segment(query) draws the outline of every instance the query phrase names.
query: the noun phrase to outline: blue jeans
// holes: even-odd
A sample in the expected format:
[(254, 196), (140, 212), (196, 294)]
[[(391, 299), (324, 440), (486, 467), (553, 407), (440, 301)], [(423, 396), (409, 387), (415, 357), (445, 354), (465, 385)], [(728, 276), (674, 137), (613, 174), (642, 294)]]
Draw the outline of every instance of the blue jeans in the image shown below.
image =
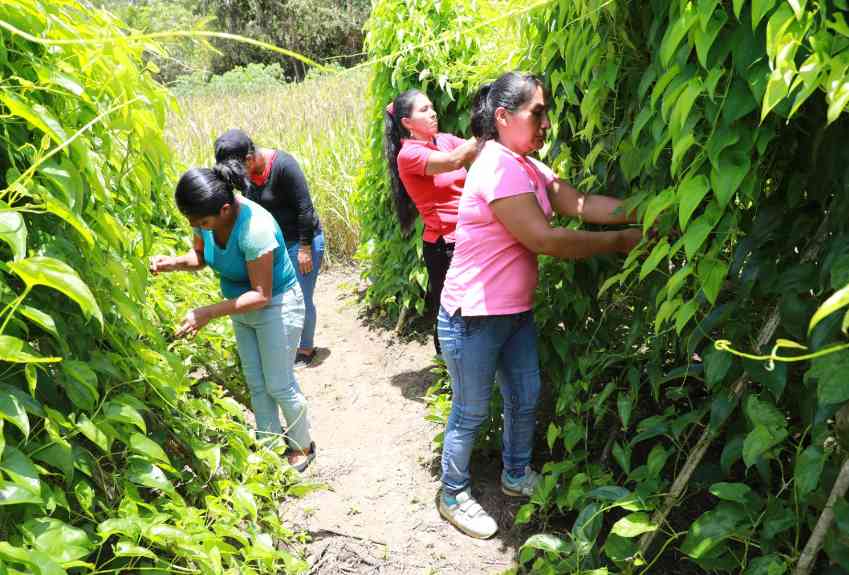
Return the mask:
[(300, 288), (296, 285), (284, 293), (274, 296), (266, 306), (261, 309), (231, 316), (236, 337), (238, 350), (247, 384), (255, 417), (258, 437), (282, 433), (278, 407), (282, 409), (286, 424), (287, 445), (296, 449), (307, 449), (311, 442), (307, 414), (307, 403), (294, 376), (294, 361), (304, 319), (304, 303)]
[(531, 311), (501, 316), (463, 317), (458, 312), (451, 316), (441, 307), (437, 320), (437, 328), (443, 356), (451, 378), (453, 395), (452, 405), (445, 432), (442, 459), (442, 480), (445, 494), (452, 496), (467, 488), (470, 482), (469, 464), (478, 429), (489, 416), (490, 399), (493, 381), (497, 379), (500, 386), (503, 403), (503, 424), (502, 457), (504, 469), (513, 476), (523, 476), (525, 467), (531, 462), (537, 405), (541, 388), (536, 331)]
[(305, 275), (301, 273), (298, 263), (298, 251), (301, 245), (297, 242), (287, 243), (286, 247), (295, 270), (298, 282), (302, 290), (306, 307), (306, 313), (299, 347), (303, 349), (312, 349), (314, 345), (314, 337), (316, 325), (316, 310), (313, 300), (315, 286), (323, 258), (325, 246), (323, 232), (314, 236), (311, 246), (312, 264), (312, 271)]

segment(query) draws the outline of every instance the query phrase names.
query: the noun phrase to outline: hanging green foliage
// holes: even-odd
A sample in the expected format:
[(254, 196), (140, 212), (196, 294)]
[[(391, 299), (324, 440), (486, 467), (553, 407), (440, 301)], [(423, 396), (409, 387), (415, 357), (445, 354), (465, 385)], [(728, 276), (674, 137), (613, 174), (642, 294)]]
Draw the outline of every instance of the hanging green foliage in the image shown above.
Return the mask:
[(0, 4), (0, 200), (0, 530), (0, 572), (45, 574), (156, 571), (280, 573), (302, 571), (306, 565), (277, 543), (292, 536), (277, 518), (276, 507), (296, 479), (283, 458), (269, 449), (258, 448), (244, 420), (244, 409), (215, 382), (188, 368), (189, 360), (219, 374), (233, 373), (233, 356), (223, 346), (219, 325), (193, 344), (168, 341), (177, 317), (191, 297), (218, 291), (209, 279), (149, 279), (146, 256), (158, 250), (185, 250), (181, 221), (171, 197), (175, 169), (162, 135), (166, 112), (173, 103), (142, 63), (143, 44), (129, 42), (113, 18), (75, 0), (10, 0)]

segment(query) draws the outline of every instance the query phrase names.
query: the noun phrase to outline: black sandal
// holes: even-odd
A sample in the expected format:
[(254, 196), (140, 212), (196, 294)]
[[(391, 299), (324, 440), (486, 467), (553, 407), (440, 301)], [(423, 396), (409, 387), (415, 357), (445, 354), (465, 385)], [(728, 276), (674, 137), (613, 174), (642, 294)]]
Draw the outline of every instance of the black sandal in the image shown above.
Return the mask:
[(311, 442), (310, 447), (305, 459), (296, 465), (292, 465), (293, 468), (300, 473), (304, 472), (316, 457), (316, 450), (315, 442)]

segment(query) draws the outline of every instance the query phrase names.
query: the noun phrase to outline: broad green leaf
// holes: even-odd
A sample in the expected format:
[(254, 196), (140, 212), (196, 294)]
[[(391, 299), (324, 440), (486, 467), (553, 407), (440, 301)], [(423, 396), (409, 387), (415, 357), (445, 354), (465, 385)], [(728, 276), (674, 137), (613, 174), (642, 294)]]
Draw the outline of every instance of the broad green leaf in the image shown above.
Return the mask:
[(831, 314), (849, 305), (849, 285), (847, 285), (836, 292), (825, 301), (817, 310), (811, 318), (808, 328), (809, 335), (819, 322)]
[(847, 104), (849, 104), (849, 80), (844, 79), (840, 80), (833, 79), (835, 75), (832, 73), (829, 86), (827, 90), (827, 100), (829, 105), (827, 113), (827, 119), (829, 124), (833, 123), (843, 111)]
[(620, 393), (617, 399), (617, 408), (623, 428), (628, 429), (633, 408), (633, 400), (629, 394), (620, 392)]
[(784, 559), (775, 553), (754, 558), (749, 564), (743, 575), (783, 575), (787, 572), (788, 566)]
[(735, 76), (728, 91), (723, 108), (722, 117), (726, 126), (733, 127), (737, 121), (758, 108), (758, 103), (753, 96), (749, 87), (745, 81), (739, 77)]
[(710, 50), (714, 43), (719, 33), (727, 21), (728, 17), (724, 7), (714, 11), (707, 22), (707, 25), (696, 29), (694, 35), (694, 41), (696, 48), (698, 59), (703, 68), (708, 69), (708, 64), (707, 60)]
[(105, 433), (100, 429), (84, 414), (80, 414), (77, 423), (77, 429), (87, 438), (101, 449), (105, 453), (109, 453), (111, 441)]
[(720, 165), (719, 155), (725, 149), (737, 143), (740, 138), (739, 130), (735, 127), (718, 127), (714, 134), (708, 141), (706, 145), (706, 150), (712, 166), (718, 169)]
[(762, 18), (770, 11), (778, 0), (752, 0), (752, 26), (753, 30), (757, 27)]
[(59, 357), (46, 357), (38, 355), (27, 343), (22, 340), (12, 336), (4, 335), (0, 335), (0, 361), (4, 361), (12, 363), (23, 363), (27, 364), (36, 363), (49, 363), (58, 362), (63, 359)]
[(810, 369), (805, 377), (812, 377), (818, 381), (817, 394), (819, 401), (825, 404), (833, 404), (842, 403), (849, 400), (849, 385), (847, 385), (847, 374), (849, 374), (849, 350), (834, 352), (812, 360)]
[(667, 29), (661, 43), (659, 54), (661, 63), (665, 67), (669, 66), (673, 56), (692, 25), (696, 22), (692, 12), (685, 12), (675, 19)]
[(685, 253), (688, 259), (692, 259), (701, 247), (721, 218), (723, 209), (714, 202), (710, 202), (704, 213), (690, 224), (683, 237), (684, 243)]
[(654, 327), (656, 332), (660, 332), (659, 331), (665, 321), (671, 317), (683, 303), (682, 298), (673, 298), (675, 299), (665, 301), (659, 308), (654, 320)]
[(65, 377), (63, 378), (64, 388), (69, 399), (79, 408), (88, 411), (92, 411), (99, 398), (97, 375), (86, 363), (76, 360), (67, 360), (62, 365), (62, 371)]
[(677, 193), (679, 205), (679, 227), (684, 232), (691, 217), (709, 191), (709, 182), (707, 177), (703, 175), (700, 175), (684, 180), (678, 187)]
[(16, 311), (40, 327), (40, 328), (49, 333), (58, 339), (61, 339), (56, 327), (54, 319), (48, 314), (42, 311), (27, 305), (20, 305)]
[(40, 104), (29, 104), (6, 90), (0, 90), (0, 101), (8, 108), (12, 115), (20, 117), (24, 119), (33, 126), (48, 135), (57, 145), (62, 143), (68, 138), (61, 124), (50, 112), (50, 111)]
[(11, 248), (14, 260), (20, 260), (26, 256), (27, 240), (27, 229), (23, 218), (18, 211), (5, 210), (0, 212), (0, 240), (8, 244)]
[(748, 485), (741, 483), (730, 483), (722, 482), (713, 484), (709, 489), (710, 493), (722, 500), (730, 501), (745, 504), (748, 500), (752, 490)]
[(4, 559), (11, 562), (24, 564), (33, 567), (27, 571), (41, 575), (67, 575), (65, 570), (57, 563), (53, 559), (50, 555), (42, 551), (20, 547), (15, 547), (4, 541), (0, 541), (0, 559)]
[(800, 497), (804, 497), (816, 489), (824, 466), (827, 459), (827, 456), (821, 448), (810, 444), (802, 453), (797, 456), (794, 473), (796, 488)]
[(670, 128), (673, 135), (679, 134), (687, 122), (694, 103), (704, 89), (701, 79), (697, 76), (688, 81), (684, 90), (677, 100), (670, 118)]
[(788, 95), (791, 83), (793, 79), (792, 74), (788, 74), (779, 69), (775, 69), (771, 74), (768, 82), (762, 107), (761, 116), (762, 121), (773, 108), (777, 105)]
[(148, 548), (137, 545), (131, 541), (121, 540), (116, 543), (114, 547), (114, 555), (118, 557), (142, 557), (157, 560), (157, 555)]
[(698, 0), (697, 9), (699, 21), (699, 25), (702, 30), (706, 29), (707, 25), (719, 2), (719, 0)]
[(749, 171), (751, 162), (749, 154), (739, 150), (727, 150), (720, 153), (718, 166), (712, 166), (711, 173), (711, 185), (714, 195), (722, 208), (726, 206), (739, 188)]
[(196, 457), (206, 465), (209, 470), (211, 477), (218, 471), (221, 465), (221, 449), (220, 445), (197, 443), (192, 445), (192, 449)]
[(644, 533), (656, 530), (657, 526), (652, 523), (648, 514), (643, 512), (636, 512), (628, 515), (618, 520), (612, 527), (611, 532), (616, 535), (627, 538), (631, 538), (636, 537)]
[(82, 508), (85, 511), (89, 514), (93, 513), (96, 494), (90, 483), (84, 479), (80, 479), (74, 486), (74, 495)]
[(747, 467), (750, 467), (756, 463), (758, 458), (768, 450), (782, 442), (788, 436), (788, 432), (785, 427), (777, 428), (768, 428), (764, 426), (756, 426), (754, 430), (747, 435), (744, 441), (743, 448), (743, 460)]
[(125, 535), (132, 539), (137, 539), (142, 528), (143, 524), (138, 516), (124, 517), (108, 519), (100, 522), (97, 527), (97, 532), (103, 541), (116, 534), (120, 534)]
[(733, 6), (733, 10), (735, 17), (739, 20), (743, 5), (744, 5), (745, 1), (746, 0), (733, 0), (732, 4)]
[(173, 486), (164, 473), (160, 468), (144, 460), (137, 458), (132, 458), (128, 466), (127, 477), (134, 483), (147, 487), (155, 489), (171, 494), (176, 494)]
[(170, 466), (170, 460), (162, 449), (157, 443), (145, 436), (135, 432), (130, 435), (128, 442), (128, 447), (134, 452), (148, 457), (153, 460), (159, 461)]
[(614, 534), (609, 534), (606, 539), (603, 549), (605, 554), (612, 560), (618, 562), (632, 560), (636, 555), (639, 549), (637, 542)]
[(109, 420), (134, 425), (144, 433), (148, 432), (146, 426), (144, 419), (137, 409), (121, 398), (117, 398), (107, 402), (104, 406), (103, 411), (104, 417)]
[(712, 388), (723, 380), (727, 374), (733, 362), (733, 358), (730, 353), (724, 352), (711, 347), (704, 355), (705, 373), (705, 382), (708, 388)]
[(244, 485), (239, 485), (234, 488), (232, 495), (234, 508), (242, 513), (238, 514), (241, 515), (248, 514), (255, 521), (257, 517), (257, 505), (253, 495)]
[(807, 5), (807, 0), (788, 0), (788, 2), (792, 8), (797, 18), (797, 19), (801, 19), (803, 13), (805, 9), (806, 3)]
[[(16, 395), (4, 389), (0, 389), (0, 418), (7, 420), (18, 428), (25, 437), (29, 437), (30, 426), (29, 419), (23, 406)], [(0, 355), (1, 360), (3, 355)]]
[(0, 467), (7, 475), (12, 482), (24, 487), (37, 494), (41, 492), (41, 484), (37, 469), (28, 456), (15, 447), (7, 446), (3, 453), (2, 463)]
[(802, 89), (798, 91), (794, 97), (793, 102), (788, 117), (792, 118), (805, 101), (815, 92), (819, 89), (820, 84), (819, 79), (819, 75), (822, 69), (822, 63), (819, 53), (814, 53), (807, 58), (799, 68), (798, 73), (790, 89), (791, 93), (796, 90), (801, 84)]
[(574, 546), (573, 544), (553, 535), (541, 533), (530, 536), (522, 546), (522, 548), (534, 549), (563, 556), (569, 555), (574, 552)]
[(21, 527), (26, 543), (38, 550), (47, 554), (54, 560), (60, 563), (65, 563), (86, 557), (94, 550), (95, 546), (85, 531), (67, 524), (57, 519), (41, 517), (26, 522)]
[(30, 503), (35, 504), (42, 504), (43, 500), (39, 492), (15, 483), (2, 480), (0, 480), (0, 506), (7, 505), (26, 504)]
[(62, 261), (46, 256), (36, 256), (10, 263), (8, 267), (30, 287), (37, 285), (43, 285), (60, 291), (75, 301), (87, 316), (96, 318), (103, 325), (103, 317), (95, 299), (89, 288), (80, 278), (75, 270)]
[(656, 268), (669, 252), (670, 247), (666, 239), (664, 238), (656, 244), (648, 258), (644, 262), (640, 269), (639, 280), (641, 281)]
[(683, 329), (696, 313), (699, 307), (699, 303), (696, 299), (692, 299), (685, 304), (676, 312), (675, 321), (675, 330), (677, 334), (680, 334)]
[(626, 474), (629, 474), (631, 470), (631, 450), (630, 446), (622, 446), (617, 440), (614, 444), (612, 451), (614, 458)]
[(675, 192), (674, 188), (667, 188), (655, 196), (649, 203), (643, 217), (643, 230), (646, 234), (650, 228), (660, 214), (675, 202)]
[(728, 271), (728, 266), (725, 262), (711, 258), (705, 258), (700, 261), (697, 267), (697, 275), (699, 279), (702, 290), (710, 303), (715, 305)]
[(658, 443), (654, 445), (654, 446), (648, 456), (646, 466), (647, 464), (648, 473), (650, 477), (660, 477), (660, 474), (670, 454), (662, 444)]
[(744, 411), (755, 426), (759, 425), (772, 428), (782, 427), (786, 425), (785, 416), (772, 402), (767, 399), (762, 399), (757, 395), (753, 394), (748, 396), (744, 404)]
[(686, 279), (693, 274), (692, 266), (688, 265), (677, 270), (667, 282), (666, 286), (667, 290), (667, 298), (671, 299), (675, 297), (683, 286)]
[(735, 503), (721, 502), (716, 508), (701, 515), (690, 527), (681, 548), (682, 551), (694, 559), (698, 559), (706, 555), (724, 540), (736, 533), (739, 528), (747, 519), (746, 514), (742, 507)]
[(696, 142), (695, 136), (693, 135), (692, 131), (688, 131), (682, 136), (676, 139), (673, 148), (672, 160), (670, 164), (670, 172), (672, 176), (677, 176), (681, 168), (681, 164), (684, 160), (688, 151)]
[(63, 220), (74, 228), (83, 238), (89, 246), (94, 247), (94, 234), (84, 220), (59, 199), (53, 196), (48, 191), (40, 195), (42, 202), (41, 207), (45, 210)]

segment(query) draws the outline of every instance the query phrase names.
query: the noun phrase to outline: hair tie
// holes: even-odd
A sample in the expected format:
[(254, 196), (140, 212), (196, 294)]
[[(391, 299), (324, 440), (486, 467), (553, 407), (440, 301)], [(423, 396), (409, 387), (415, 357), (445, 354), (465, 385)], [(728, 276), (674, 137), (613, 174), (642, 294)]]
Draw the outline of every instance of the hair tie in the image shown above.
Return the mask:
[(387, 113), (394, 118), (394, 101), (388, 104), (385, 108), (386, 113)]

